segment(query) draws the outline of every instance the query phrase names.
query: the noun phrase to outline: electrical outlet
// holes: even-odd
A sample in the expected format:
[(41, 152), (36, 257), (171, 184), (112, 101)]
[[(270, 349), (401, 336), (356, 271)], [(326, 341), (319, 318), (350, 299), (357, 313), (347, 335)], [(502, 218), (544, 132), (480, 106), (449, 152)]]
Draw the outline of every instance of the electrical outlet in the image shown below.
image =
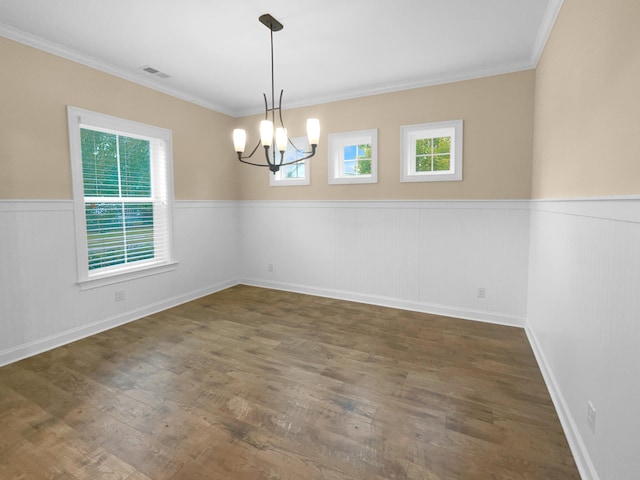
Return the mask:
[(591, 431), (595, 434), (596, 426), (596, 411), (591, 401), (588, 401), (587, 414), (587, 423)]
[(125, 300), (125, 292), (123, 291), (116, 291), (115, 294), (115, 301), (117, 302), (121, 302)]
[(480, 298), (486, 298), (486, 289), (482, 287), (477, 289), (477, 297)]
[(274, 271), (274, 267), (273, 264), (268, 264), (267, 268), (268, 272), (272, 272)]

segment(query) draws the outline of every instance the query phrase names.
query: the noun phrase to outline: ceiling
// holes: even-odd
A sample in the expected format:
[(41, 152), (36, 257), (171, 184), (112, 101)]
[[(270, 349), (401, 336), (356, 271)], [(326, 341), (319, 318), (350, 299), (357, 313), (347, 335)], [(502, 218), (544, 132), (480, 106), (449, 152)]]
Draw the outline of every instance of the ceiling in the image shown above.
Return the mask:
[[(257, 20), (261, 14), (270, 13), (284, 25), (284, 30), (274, 33), (276, 97), (280, 88), (285, 90), (283, 107), (287, 108), (534, 68), (563, 0), (178, 0), (0, 0), (0, 35), (59, 55), (233, 116), (257, 113), (263, 108), (262, 94), (271, 91), (269, 30)], [(164, 79), (141, 70), (148, 65), (170, 77)]]

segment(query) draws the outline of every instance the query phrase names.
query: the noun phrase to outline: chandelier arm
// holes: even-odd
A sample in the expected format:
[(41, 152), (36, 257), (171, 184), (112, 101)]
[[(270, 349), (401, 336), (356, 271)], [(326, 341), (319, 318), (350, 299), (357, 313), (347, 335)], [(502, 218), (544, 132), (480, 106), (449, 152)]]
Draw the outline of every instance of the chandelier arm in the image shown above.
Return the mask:
[(282, 117), (282, 111), (281, 107), (283, 94), (283, 90), (282, 88), (280, 94), (279, 98), (278, 109), (279, 114), (280, 122), (283, 128), (284, 128), (284, 125)]
[[(281, 126), (286, 129), (283, 119), (282, 115), (282, 111), (281, 107), (283, 95), (283, 88), (280, 93), (278, 109), (279, 114), (279, 118)], [(299, 149), (287, 135), (287, 140), (290, 145), (298, 152), (308, 154), (312, 152), (305, 152)], [(291, 164), (296, 163), (310, 157), (306, 157), (303, 159), (297, 160), (294, 162), (285, 163), (282, 165), (287, 165)]]
[(307, 154), (305, 157), (281, 164), (280, 166), (284, 166), (299, 163), (304, 161), (314, 156), (316, 152), (316, 147), (312, 145), (312, 148), (311, 152), (303, 152)]
[[(282, 115), (282, 111), (281, 107), (283, 94), (284, 90), (282, 89), (280, 93), (278, 108), (279, 119), (281, 124), (282, 128), (286, 130)], [(287, 138), (288, 142), (292, 144), (297, 151), (297, 147), (295, 147), (287, 135)]]
[(289, 144), (298, 152), (306, 153), (308, 152), (304, 152), (297, 147), (290, 138), (287, 138)]
[(238, 158), (238, 159), (240, 162), (254, 166), (263, 167), (270, 167), (270, 165), (262, 163), (256, 163), (247, 161), (243, 158), (250, 158), (248, 157), (244, 157), (242, 158)]
[(268, 104), (267, 97), (265, 93), (263, 93), (263, 95), (265, 106), (265, 120), (268, 120), (268, 113), (269, 109), (268, 108)]
[(241, 152), (237, 152), (238, 154), (238, 159), (242, 161), (242, 159), (247, 159), (252, 157), (257, 150), (260, 145), (260, 140), (258, 140), (257, 144), (249, 155), (243, 156)]
[(267, 146), (264, 147), (265, 152), (265, 156), (268, 166), (276, 165), (275, 164), (275, 152), (277, 150), (272, 148), (273, 162), (269, 159), (269, 147)]

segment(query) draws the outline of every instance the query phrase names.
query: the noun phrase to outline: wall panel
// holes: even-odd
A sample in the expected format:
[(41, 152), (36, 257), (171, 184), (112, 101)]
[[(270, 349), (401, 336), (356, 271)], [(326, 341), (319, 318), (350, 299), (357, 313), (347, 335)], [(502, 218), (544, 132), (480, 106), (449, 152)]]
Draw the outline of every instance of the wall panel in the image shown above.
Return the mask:
[[(637, 346), (640, 336), (640, 198), (603, 200), (549, 201), (534, 202), (531, 215), (531, 248), (529, 272), (527, 332), (536, 353), (577, 461), (585, 479), (634, 479), (640, 469), (637, 436), (640, 426), (637, 408), (640, 403), (640, 350)], [(592, 402), (596, 410), (596, 433), (589, 429), (586, 419), (587, 401)]]
[[(73, 207), (72, 201), (0, 201), (0, 229), (3, 247), (0, 251), (0, 365), (68, 342), (218, 290), (237, 283), (238, 231), (237, 205), (233, 202), (177, 202), (175, 210), (175, 256), (179, 263), (174, 271), (98, 288), (81, 291), (77, 285)], [(125, 291), (125, 301), (115, 302), (115, 291)]]
[[(242, 279), (246, 283), (479, 320), (523, 326), (526, 313), (526, 285), (528, 256), (529, 222), (528, 201), (467, 201), (257, 202), (242, 202)], [(485, 288), (486, 298), (478, 298), (478, 288)]]

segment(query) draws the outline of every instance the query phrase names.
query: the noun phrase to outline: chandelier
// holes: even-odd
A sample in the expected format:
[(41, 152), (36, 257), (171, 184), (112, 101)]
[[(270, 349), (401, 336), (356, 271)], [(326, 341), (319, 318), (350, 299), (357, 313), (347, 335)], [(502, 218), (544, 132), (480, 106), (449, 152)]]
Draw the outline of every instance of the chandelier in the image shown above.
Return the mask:
[[(260, 139), (249, 155), (243, 156), (246, 144), (247, 135), (245, 129), (234, 129), (233, 134), (234, 147), (239, 161), (253, 166), (267, 167), (275, 174), (283, 166), (298, 163), (314, 156), (318, 145), (320, 125), (318, 119), (314, 118), (307, 119), (307, 134), (311, 151), (300, 150), (289, 138), (283, 122), (281, 109), (283, 90), (281, 90), (277, 108), (275, 105), (274, 72), (273, 32), (283, 30), (283, 25), (269, 14), (264, 14), (258, 18), (270, 31), (271, 47), (271, 109), (268, 103), (266, 94), (263, 94), (265, 106), (265, 118), (260, 123)], [(257, 163), (249, 161), (262, 143), (267, 163)], [(291, 145), (296, 151), (305, 156), (292, 160), (285, 161), (285, 153), (287, 149), (287, 145)], [(279, 127), (274, 128), (276, 116), (279, 121)], [(271, 120), (268, 119), (271, 112)]]

